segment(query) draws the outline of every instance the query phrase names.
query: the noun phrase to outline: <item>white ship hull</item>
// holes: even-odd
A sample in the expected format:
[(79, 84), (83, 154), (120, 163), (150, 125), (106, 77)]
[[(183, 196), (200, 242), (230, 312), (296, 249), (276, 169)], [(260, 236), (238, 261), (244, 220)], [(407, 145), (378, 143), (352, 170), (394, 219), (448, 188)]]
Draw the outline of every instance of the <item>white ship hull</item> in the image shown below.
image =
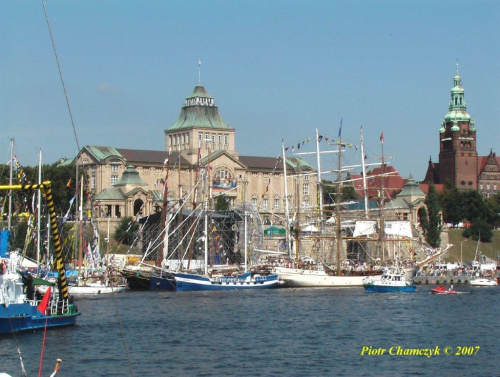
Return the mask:
[(309, 270), (280, 267), (276, 267), (275, 271), (284, 282), (284, 286), (289, 287), (352, 287), (356, 286), (363, 287), (363, 280), (367, 276), (355, 276), (351, 275), (335, 276), (329, 275), (325, 272), (320, 270)]

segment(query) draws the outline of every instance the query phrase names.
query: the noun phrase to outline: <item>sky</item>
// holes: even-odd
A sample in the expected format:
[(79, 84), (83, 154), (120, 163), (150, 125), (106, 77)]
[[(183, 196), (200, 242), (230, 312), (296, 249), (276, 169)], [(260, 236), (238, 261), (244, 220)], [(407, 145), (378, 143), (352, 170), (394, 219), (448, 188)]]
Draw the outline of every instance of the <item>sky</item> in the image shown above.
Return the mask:
[[(42, 0), (2, 0), (0, 7), (0, 153), (4, 164), (10, 159), (10, 138), (15, 139), (15, 154), (22, 165), (35, 166), (41, 149), (44, 163), (52, 163), (63, 157), (74, 157), (82, 146), (97, 145), (133, 149), (165, 150), (164, 131), (176, 122), (185, 99), (200, 81), (215, 99), (221, 116), (236, 132), (236, 148), (240, 155), (275, 157), (281, 155), (282, 144), (290, 146), (307, 141), (300, 151), (313, 151), (316, 128), (322, 137), (321, 150), (334, 148), (325, 139), (336, 140), (342, 121), (342, 140), (353, 145), (345, 155), (351, 164), (360, 164), (360, 130), (363, 126), (365, 154), (369, 163), (379, 161), (382, 154), (380, 135), (384, 133), (383, 155), (406, 179), (412, 174), (417, 181), (424, 179), (429, 159), (438, 162), (440, 124), (447, 112), (458, 62), (468, 112), (476, 122), (478, 155), (486, 155), (492, 150), (500, 154), (500, 39), (497, 34), (500, 23), (500, 0), (424, 0), (420, 1), (348, 0), (305, 1), (289, 0), (208, 1), (126, 0), (44, 0), (64, 83), (63, 89)], [(333, 158), (322, 162), (322, 170), (333, 163)]]

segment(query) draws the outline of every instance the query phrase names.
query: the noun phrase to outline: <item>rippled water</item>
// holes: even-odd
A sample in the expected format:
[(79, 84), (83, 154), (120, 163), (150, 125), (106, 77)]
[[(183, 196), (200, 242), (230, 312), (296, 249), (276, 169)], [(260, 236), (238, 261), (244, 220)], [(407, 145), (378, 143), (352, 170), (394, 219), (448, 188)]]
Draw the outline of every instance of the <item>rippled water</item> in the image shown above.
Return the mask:
[[(58, 376), (355, 376), (385, 375), (494, 376), (500, 375), (498, 358), (500, 331), (498, 317), (500, 310), (500, 288), (456, 286), (457, 290), (467, 292), (459, 295), (431, 295), (429, 286), (421, 286), (416, 293), (365, 293), (362, 288), (332, 289), (284, 289), (249, 291), (193, 292), (132, 292), (76, 300), (82, 314), (76, 327), (48, 331), (42, 376), (50, 376), (57, 358), (64, 359)], [(43, 332), (38, 332), (0, 338), (0, 371), (21, 377), (17, 347), (21, 349), (28, 376), (38, 375)], [(432, 357), (418, 356), (389, 356), (391, 346), (400, 346), (405, 349), (439, 348), (440, 354)], [(454, 354), (460, 346), (481, 347), (475, 356), (444, 355), (445, 346), (451, 346)], [(364, 345), (385, 349), (385, 354), (380, 356), (360, 355)]]

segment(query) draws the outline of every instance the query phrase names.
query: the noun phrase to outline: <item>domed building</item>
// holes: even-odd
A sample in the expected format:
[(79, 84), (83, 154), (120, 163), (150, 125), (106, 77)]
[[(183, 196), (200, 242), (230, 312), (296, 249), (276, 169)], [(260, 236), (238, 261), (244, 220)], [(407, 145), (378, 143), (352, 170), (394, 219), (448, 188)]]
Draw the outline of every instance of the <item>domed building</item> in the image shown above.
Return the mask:
[[(235, 128), (230, 127), (220, 115), (215, 100), (200, 83), (187, 98), (175, 123), (164, 131), (165, 151), (123, 149), (109, 146), (84, 146), (76, 158), (80, 171), (84, 170), (88, 178), (88, 191), (92, 198), (92, 217), (104, 217), (114, 219), (131, 216), (147, 216), (161, 211), (164, 206), (183, 202), (185, 210), (194, 209), (195, 203), (207, 198), (209, 208), (213, 208), (218, 196), (223, 195), (230, 206), (240, 206), (245, 202), (251, 204), (264, 223), (278, 223), (285, 218), (285, 171), (282, 157), (240, 156), (235, 147)], [(298, 212), (299, 204), (301, 221), (308, 222), (317, 212), (317, 190), (315, 181), (309, 178), (316, 170), (300, 158), (286, 157), (287, 180), (291, 193), (289, 197), (290, 213)], [(197, 193), (197, 197), (192, 199), (193, 192)]]
[(443, 184), (448, 180), (452, 185), (460, 190), (479, 190), (484, 197), (493, 196), (500, 191), (500, 160), (491, 149), (489, 156), (478, 156), (476, 143), (477, 131), (474, 121), (466, 110), (466, 103), (464, 97), (464, 90), (461, 84), (461, 78), (459, 74), (457, 64), (457, 73), (453, 80), (454, 85), (451, 91), (451, 98), (448, 112), (444, 117), (439, 130), (440, 150), (438, 163), (433, 163), (430, 158), (424, 182), (439, 185)]

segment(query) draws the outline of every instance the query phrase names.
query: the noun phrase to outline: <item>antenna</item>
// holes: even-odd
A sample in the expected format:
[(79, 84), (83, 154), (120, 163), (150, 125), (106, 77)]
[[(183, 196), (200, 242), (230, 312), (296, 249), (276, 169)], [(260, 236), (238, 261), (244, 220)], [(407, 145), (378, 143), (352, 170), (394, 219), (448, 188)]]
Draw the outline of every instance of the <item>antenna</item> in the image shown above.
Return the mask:
[(201, 59), (200, 57), (198, 62), (199, 70), (199, 85), (201, 85)]

